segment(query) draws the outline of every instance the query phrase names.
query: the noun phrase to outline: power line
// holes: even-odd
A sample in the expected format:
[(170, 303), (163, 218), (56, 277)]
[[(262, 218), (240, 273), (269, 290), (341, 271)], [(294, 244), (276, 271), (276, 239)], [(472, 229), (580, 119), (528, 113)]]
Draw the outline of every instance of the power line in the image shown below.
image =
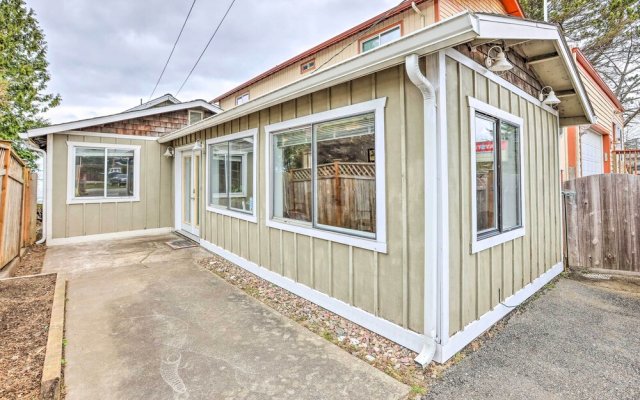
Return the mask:
[(336, 53), (312, 72), (312, 75), (316, 73), (323, 67), (343, 52), (354, 43), (364, 36), (378, 25), (387, 18), (390, 13), (396, 8), (405, 2), (407, 0), (402, 0), (398, 5), (390, 9), (372, 25), (364, 31), (359, 34), (355, 39), (343, 47), (340, 51)]
[(230, 4), (215, 30), (211, 36), (209, 40), (187, 76), (176, 93), (176, 95), (179, 94), (182, 89), (190, 77), (213, 40), (222, 24), (226, 18), (234, 4), (236, 0), (232, 0)]
[(173, 47), (167, 59), (160, 75), (149, 98), (149, 100), (152, 98), (161, 80), (171, 58), (174, 52), (178, 42), (182, 34), (188, 20), (196, 2), (196, 0), (193, 0), (192, 4), (184, 21), (177, 37), (173, 45)]

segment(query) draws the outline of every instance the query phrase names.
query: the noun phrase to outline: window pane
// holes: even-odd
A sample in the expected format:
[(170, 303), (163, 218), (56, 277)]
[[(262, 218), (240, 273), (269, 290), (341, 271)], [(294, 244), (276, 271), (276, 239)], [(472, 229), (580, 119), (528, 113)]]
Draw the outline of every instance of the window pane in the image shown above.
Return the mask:
[(376, 233), (376, 202), (374, 113), (370, 113), (315, 125), (315, 132), (317, 155), (317, 223), (324, 225), (370, 233)]
[(191, 202), (193, 186), (192, 185), (192, 173), (191, 169), (192, 165), (192, 160), (191, 156), (183, 156), (183, 174), (182, 178), (183, 186), (183, 222), (191, 224), (192, 204), (192, 200)]
[(376, 37), (363, 42), (362, 43), (362, 51), (365, 52), (373, 49), (379, 46), (380, 44), (380, 39), (377, 35)]
[(253, 213), (254, 202), (253, 185), (253, 159), (254, 141), (253, 137), (248, 137), (229, 142), (229, 148), (231, 156), (230, 163), (230, 208), (244, 212)]
[(189, 124), (192, 124), (201, 121), (203, 118), (203, 114), (202, 112), (194, 111), (195, 112), (190, 112), (188, 113), (189, 119)]
[(105, 163), (105, 150), (102, 148), (93, 148), (79, 147), (75, 149), (75, 197), (104, 197)]
[(114, 149), (107, 149), (107, 156), (108, 179), (107, 184), (107, 197), (128, 197), (134, 195), (134, 150)]
[(476, 184), (476, 197), (477, 231), (480, 232), (497, 229), (497, 209), (496, 186), (497, 178), (495, 173), (496, 163), (496, 153), (495, 149), (496, 135), (496, 124), (494, 120), (478, 115), (475, 119)]
[(520, 207), (521, 203), (520, 194), (520, 142), (518, 128), (509, 124), (501, 123), (500, 131), (501, 147), (501, 195), (502, 229), (507, 230), (521, 225), (521, 221), (520, 216), (521, 212)]
[(209, 204), (218, 207), (227, 208), (228, 204), (227, 189), (226, 162), (228, 151), (228, 143), (213, 144), (209, 146)]
[(400, 28), (398, 27), (391, 30), (381, 34), (380, 39), (380, 45), (382, 45), (390, 42), (396, 39), (400, 38)]
[(273, 151), (273, 218), (285, 218), (303, 221), (311, 222), (311, 190), (312, 186), (311, 157), (311, 127), (304, 127), (273, 135)]

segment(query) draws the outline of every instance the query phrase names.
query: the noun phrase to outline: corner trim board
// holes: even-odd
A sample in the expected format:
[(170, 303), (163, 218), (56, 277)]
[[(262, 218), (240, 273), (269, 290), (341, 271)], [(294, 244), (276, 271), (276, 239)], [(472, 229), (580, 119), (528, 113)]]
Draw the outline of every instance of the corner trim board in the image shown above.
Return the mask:
[(539, 290), (561, 273), (563, 272), (563, 267), (562, 262), (559, 262), (543, 274), (511, 296), (505, 299), (502, 303), (509, 305), (509, 307), (502, 304), (498, 304), (490, 311), (486, 313), (479, 319), (467, 325), (460, 331), (450, 337), (447, 344), (443, 346), (439, 345), (436, 351), (435, 360), (440, 363), (444, 363), (479, 336), (512, 311), (513, 307), (521, 304)]
[(316, 304), (378, 334), (416, 352), (420, 351), (424, 342), (423, 335), (414, 332), (332, 297), (271, 271), (205, 240), (201, 240), (201, 245), (209, 251), (222, 257), (248, 271), (284, 289)]

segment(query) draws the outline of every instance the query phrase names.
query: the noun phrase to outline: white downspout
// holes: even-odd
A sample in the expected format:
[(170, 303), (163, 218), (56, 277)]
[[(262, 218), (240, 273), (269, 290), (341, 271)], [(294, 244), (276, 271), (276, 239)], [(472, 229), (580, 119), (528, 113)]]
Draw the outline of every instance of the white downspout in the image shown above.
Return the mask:
[(425, 194), (424, 207), (424, 225), (425, 229), (424, 246), (425, 259), (424, 270), (424, 337), (425, 341), (422, 349), (415, 361), (425, 368), (432, 360), (436, 351), (437, 292), (438, 288), (437, 279), (437, 264), (438, 260), (437, 247), (438, 243), (437, 232), (438, 208), (437, 173), (438, 169), (437, 156), (437, 147), (434, 142), (437, 134), (436, 105), (436, 94), (433, 86), (420, 69), (418, 55), (412, 54), (406, 57), (406, 69), (409, 79), (423, 94), (424, 102), (424, 190)]
[(43, 189), (42, 220), (42, 233), (41, 238), (34, 244), (43, 244), (46, 240), (46, 222), (47, 210), (46, 206), (47, 202), (46, 196), (47, 190), (47, 175), (49, 172), (47, 169), (47, 154), (44, 150), (37, 148), (33, 146), (29, 146), (30, 150), (31, 150), (40, 154), (43, 160), (42, 164), (43, 176), (43, 181), (44, 185)]

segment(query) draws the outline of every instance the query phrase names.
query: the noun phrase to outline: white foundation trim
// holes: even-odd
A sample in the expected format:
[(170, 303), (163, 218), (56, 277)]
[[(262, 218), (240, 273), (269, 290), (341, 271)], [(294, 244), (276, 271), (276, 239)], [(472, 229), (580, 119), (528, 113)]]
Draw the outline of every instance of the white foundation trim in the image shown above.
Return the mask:
[(174, 229), (173, 227), (166, 227), (162, 228), (158, 228), (128, 231), (108, 233), (91, 235), (70, 237), (68, 238), (56, 238), (47, 240), (47, 246), (53, 246), (82, 243), (89, 242), (107, 240), (123, 239), (139, 237), (160, 235), (172, 233)]
[[(494, 309), (486, 313), (479, 319), (469, 324), (461, 331), (450, 337), (446, 345), (438, 345), (434, 359), (440, 363), (444, 363), (479, 336), (512, 311), (514, 306), (518, 306), (539, 290), (562, 272), (563, 268), (562, 262), (560, 262), (513, 295), (505, 299), (502, 303), (494, 307)], [(510, 306), (508, 307), (502, 304)]]
[(201, 245), (206, 249), (220, 256), (250, 272), (286, 290), (312, 302), (386, 338), (416, 352), (420, 351), (424, 342), (423, 335), (414, 332), (339, 300), (269, 270), (217, 246), (205, 240), (201, 240)]

